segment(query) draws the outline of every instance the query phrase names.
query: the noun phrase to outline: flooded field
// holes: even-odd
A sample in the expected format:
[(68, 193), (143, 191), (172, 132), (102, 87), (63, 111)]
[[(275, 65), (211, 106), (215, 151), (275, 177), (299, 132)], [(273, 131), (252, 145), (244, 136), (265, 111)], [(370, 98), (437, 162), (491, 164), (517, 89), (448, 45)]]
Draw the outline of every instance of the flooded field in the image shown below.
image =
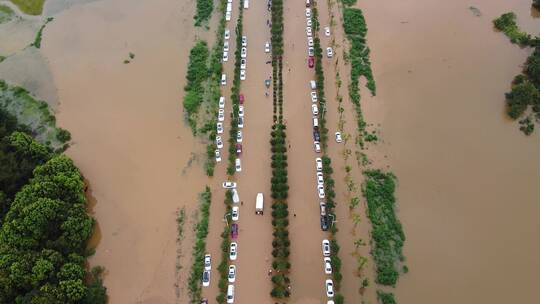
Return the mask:
[[(97, 245), (96, 255), (91, 259), (91, 265), (103, 265), (107, 270), (105, 282), (112, 303), (186, 303), (185, 290), (177, 300), (175, 293), (176, 226), (176, 209), (185, 205), (188, 219), (194, 209), (198, 192), (203, 190), (206, 181), (196, 157), (189, 168), (193, 155), (199, 155), (203, 147), (197, 144), (183, 122), (181, 100), (188, 54), (194, 40), (194, 30), (184, 30), (192, 26), (193, 4), (169, 0), (147, 1), (101, 1), (73, 7), (57, 15), (45, 32), (42, 49), (49, 62), (59, 99), (57, 118), (59, 125), (71, 131), (74, 145), (67, 151), (90, 183), (92, 196), (96, 202), (93, 210), (99, 226), (93, 242)], [(191, 245), (188, 235), (183, 243), (184, 265), (189, 265)], [(131, 52), (136, 56), (129, 64), (123, 64)], [(187, 276), (184, 272), (179, 278), (184, 282)], [(191, 223), (187, 222), (186, 229), (191, 233)]]
[(396, 295), (399, 303), (501, 303), (534, 301), (540, 263), (537, 258), (540, 253), (539, 231), (540, 190), (536, 184), (540, 177), (540, 138), (537, 132), (529, 138), (522, 135), (516, 123), (507, 119), (504, 110), (504, 94), (531, 50), (513, 46), (504, 35), (493, 30), (491, 20), (508, 11), (516, 11), (519, 26), (533, 34), (539, 34), (540, 23), (531, 16), (530, 1), (478, 1), (473, 4), (482, 13), (478, 17), (469, 8), (473, 3), (466, 1), (403, 1), (395, 3), (368, 0), (361, 3), (369, 29), (368, 35), (378, 94), (373, 100), (364, 97), (363, 101), (367, 123), (380, 122), (383, 141), (372, 154), (387, 155), (392, 169), (399, 178), (398, 196), (399, 212), (407, 238), (404, 249), (410, 271), (398, 284)]

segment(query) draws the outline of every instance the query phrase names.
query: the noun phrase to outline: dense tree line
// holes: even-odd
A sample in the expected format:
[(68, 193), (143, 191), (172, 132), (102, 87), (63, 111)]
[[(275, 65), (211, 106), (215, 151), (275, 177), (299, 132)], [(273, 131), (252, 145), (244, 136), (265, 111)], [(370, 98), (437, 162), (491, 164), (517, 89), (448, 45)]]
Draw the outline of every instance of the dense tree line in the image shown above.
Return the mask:
[(211, 16), (213, 9), (213, 0), (197, 0), (196, 3), (196, 13), (194, 17), (195, 21), (195, 26), (200, 26), (204, 24), (205, 23), (207, 23)]
[(520, 30), (516, 22), (516, 16), (513, 12), (509, 12), (502, 15), (493, 21), (495, 27), (503, 32), (510, 38), (511, 42), (523, 46), (534, 47), (535, 51), (529, 56), (524, 66), (522, 73), (516, 76), (512, 83), (511, 91), (506, 93), (507, 111), (508, 116), (514, 120), (526, 116), (526, 117), (520, 120), (520, 129), (524, 134), (529, 135), (534, 131), (535, 121), (540, 120), (540, 38), (532, 36)]
[[(219, 292), (216, 301), (220, 304), (226, 304), (226, 296), (228, 284), (228, 274), (229, 258), (230, 236), (230, 226), (226, 224), (221, 235), (222, 240), (221, 245), (221, 259), (220, 263), (217, 268), (219, 272), (220, 276), (218, 284)], [(224, 203), (226, 207), (225, 210), (225, 217), (232, 212), (233, 198), (232, 200), (233, 195), (231, 190), (227, 190), (225, 197)]]

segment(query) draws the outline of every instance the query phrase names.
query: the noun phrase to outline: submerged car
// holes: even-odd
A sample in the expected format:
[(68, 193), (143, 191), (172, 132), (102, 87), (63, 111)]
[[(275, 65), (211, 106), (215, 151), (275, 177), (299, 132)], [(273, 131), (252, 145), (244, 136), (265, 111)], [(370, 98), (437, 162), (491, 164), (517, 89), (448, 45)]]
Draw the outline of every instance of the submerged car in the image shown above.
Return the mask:
[(328, 58), (332, 58), (333, 56), (333, 49), (331, 47), (327, 47), (326, 51), (327, 55)]
[(222, 186), (224, 187), (222, 188), (229, 189), (233, 189), (237, 187), (237, 183), (236, 182), (226, 181), (228, 182), (223, 182)]
[(221, 158), (220, 150), (218, 149), (216, 149), (215, 152), (215, 156), (216, 162), (221, 162), (222, 159)]
[(328, 257), (330, 256), (330, 242), (326, 239), (325, 238), (322, 242), (322, 246), (323, 256)]
[(241, 160), (238, 158), (236, 158), (235, 163), (235, 168), (236, 172), (240, 172), (242, 171), (241, 164)]
[(231, 238), (233, 239), (237, 239), (238, 235), (238, 224), (235, 223), (231, 225)]
[(337, 143), (341, 143), (342, 141), (342, 137), (340, 132), (336, 132), (335, 135), (335, 139)]
[(309, 68), (313, 68), (314, 66), (315, 61), (313, 56), (309, 56), (311, 57), (308, 57), (308, 66)]
[(223, 142), (221, 136), (216, 136), (216, 145), (218, 148), (219, 149), (223, 148)]
[(210, 271), (211, 269), (211, 256), (210, 254), (206, 254), (204, 257), (204, 269)]
[(325, 274), (332, 274), (332, 272), (331, 259), (328, 257), (324, 257), (323, 262), (324, 260), (324, 268)]
[(230, 246), (229, 255), (230, 260), (236, 260), (237, 258), (237, 243), (235, 242), (231, 242)]
[(202, 283), (203, 287), (208, 287), (210, 284), (210, 271), (206, 270), (203, 273), (202, 279)]
[(271, 43), (267, 42), (266, 41), (264, 49), (265, 53), (269, 53), (270, 51), (270, 44)]
[(240, 72), (240, 80), (242, 80), (242, 81), (246, 79), (246, 71), (245, 69), (241, 69)]
[(327, 37), (330, 36), (330, 27), (328, 26), (324, 28), (325, 32), (325, 34)]
[(239, 207), (237, 206), (233, 206), (232, 209), (231, 213), (231, 217), (233, 221), (238, 221), (239, 219)]
[(334, 295), (333, 281), (331, 279), (327, 279), (325, 283), (326, 289), (326, 293), (327, 297), (333, 297)]
[(229, 283), (233, 283), (235, 282), (236, 272), (236, 267), (235, 265), (231, 265), (229, 266), (228, 275), (228, 281)]

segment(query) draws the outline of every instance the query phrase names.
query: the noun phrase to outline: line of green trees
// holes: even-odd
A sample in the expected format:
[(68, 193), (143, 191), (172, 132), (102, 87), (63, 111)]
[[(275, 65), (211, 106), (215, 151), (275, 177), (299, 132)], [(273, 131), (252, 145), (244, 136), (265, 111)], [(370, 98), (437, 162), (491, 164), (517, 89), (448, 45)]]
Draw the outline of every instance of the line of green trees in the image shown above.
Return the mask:
[[(228, 284), (228, 274), (229, 258), (230, 236), (230, 226), (226, 224), (221, 235), (222, 240), (221, 245), (221, 259), (220, 263), (217, 268), (219, 272), (220, 276), (218, 284), (219, 292), (216, 301), (220, 304), (226, 304), (226, 296)], [(226, 193), (224, 203), (226, 207), (225, 210), (225, 217), (231, 214), (233, 202), (232, 197), (233, 195), (231, 190), (227, 190)]]
[(199, 40), (190, 51), (189, 60), (186, 77), (187, 83), (184, 88), (185, 94), (183, 101), (183, 105), (187, 116), (188, 122), (194, 135), (196, 134), (197, 116), (200, 107), (203, 101), (204, 87), (203, 85), (209, 76), (209, 73), (207, 67), (207, 61), (209, 56), (209, 52), (207, 44), (205, 41)]
[(319, 25), (317, 2), (314, 2), (312, 9), (312, 20), (314, 32), (315, 77), (317, 85), (317, 97), (321, 114), (319, 118), (319, 127), (323, 156), (322, 155), (323, 167), (323, 172), (325, 192), (326, 208), (328, 218), (331, 218), (330, 236), (331, 256), (332, 274), (335, 290), (334, 302), (340, 304), (344, 302), (344, 298), (340, 291), (340, 284), (342, 280), (341, 268), (342, 262), (339, 256), (339, 252), (340, 248), (337, 242), (336, 235), (338, 231), (334, 221), (336, 217), (335, 212), (336, 203), (335, 198), (336, 194), (334, 189), (335, 185), (335, 181), (332, 176), (333, 170), (330, 157), (327, 153), (328, 139), (328, 129), (326, 126), (326, 109), (325, 86), (324, 84), (325, 80), (323, 67), (322, 63), (323, 53), (318, 35), (320, 24)]
[(44, 30), (46, 25), (54, 19), (53, 17), (48, 17), (45, 22), (38, 31), (35, 38), (34, 42), (31, 45), (39, 49), (41, 46), (42, 36), (43, 30)]
[(197, 0), (196, 3), (196, 12), (194, 18), (195, 22), (195, 26), (201, 26), (206, 23), (207, 23), (211, 16), (213, 9), (213, 0)]
[(239, 98), (241, 85), (240, 76), (241, 55), (241, 51), (243, 28), (243, 0), (239, 1), (239, 15), (235, 31), (236, 35), (235, 65), (233, 79), (233, 84), (231, 90), (232, 111), (230, 117), (231, 124), (229, 131), (229, 149), (227, 173), (230, 176), (234, 175), (236, 171), (235, 169), (236, 149), (235, 147), (238, 128)]
[(365, 179), (362, 189), (363, 194), (367, 202), (367, 212), (373, 228), (371, 232), (373, 242), (372, 253), (375, 261), (377, 274), (376, 282), (383, 285), (391, 286), (395, 286), (401, 271), (407, 267), (398, 268), (404, 261), (404, 257), (402, 252), (402, 248), (405, 240), (405, 236), (400, 222), (396, 215), (395, 206), (395, 198), (394, 194), (396, 181), (396, 177), (391, 173), (386, 173), (378, 170), (364, 170)]
[(188, 279), (188, 286), (191, 304), (199, 304), (201, 300), (201, 286), (202, 282), (201, 279), (204, 269), (204, 256), (206, 253), (206, 238), (208, 234), (209, 216), (211, 201), (211, 190), (207, 185), (205, 189), (199, 196), (199, 208), (198, 221), (194, 227), (195, 235), (195, 240), (192, 253), (192, 259), (193, 263), (191, 267), (190, 275)]
[[(376, 95), (376, 87), (371, 68), (369, 56), (370, 51), (366, 43), (367, 26), (361, 10), (356, 8), (345, 7), (342, 9), (343, 15), (343, 27), (350, 44), (349, 51), (346, 58), (351, 64), (350, 82), (348, 88), (349, 96), (355, 107), (357, 122), (357, 129), (359, 134), (358, 143), (362, 148), (364, 145), (364, 136), (367, 135), (366, 126), (361, 107), (360, 100), (361, 98), (359, 84), (359, 77), (364, 76), (367, 81), (366, 87), (369, 89), (372, 95)], [(346, 7), (348, 2), (343, 2)]]
[(516, 43), (523, 47), (534, 47), (535, 51), (529, 56), (524, 66), (522, 73), (516, 76), (512, 83), (511, 91), (505, 94), (507, 105), (507, 113), (509, 117), (515, 120), (521, 118), (519, 121), (520, 129), (525, 135), (529, 135), (533, 133), (535, 125), (540, 119), (540, 37), (534, 37), (520, 30), (516, 22), (516, 16), (513, 12), (509, 12), (502, 15), (493, 21), (495, 27), (503, 32), (508, 36), (512, 43)]
[(290, 283), (289, 272), (291, 265), (289, 260), (290, 250), (290, 243), (288, 227), (289, 223), (288, 218), (289, 214), (287, 201), (289, 188), (288, 184), (286, 131), (286, 127), (283, 121), (283, 86), (282, 71), (283, 65), (282, 61), (283, 51), (283, 31), (284, 27), (283, 18), (283, 0), (274, 0), (272, 3), (271, 14), (271, 20), (272, 24), (271, 28), (273, 91), (273, 122), (270, 142), (272, 155), (271, 160), (272, 176), (271, 180), (272, 214), (273, 235), (272, 246), (272, 253), (273, 259), (272, 263), (273, 273), (271, 280), (273, 285), (270, 295), (275, 298), (286, 298), (290, 297)]
[(0, 108), (0, 225), (0, 303), (107, 303), (106, 290), (101, 281), (102, 268), (98, 267), (88, 271), (86, 267), (86, 259), (93, 251), (87, 249), (87, 243), (93, 231), (94, 219), (87, 214), (86, 207), (85, 184), (79, 171), (67, 156), (54, 153), (52, 148), (41, 144), (24, 132), (29, 128), (19, 124), (16, 118)]

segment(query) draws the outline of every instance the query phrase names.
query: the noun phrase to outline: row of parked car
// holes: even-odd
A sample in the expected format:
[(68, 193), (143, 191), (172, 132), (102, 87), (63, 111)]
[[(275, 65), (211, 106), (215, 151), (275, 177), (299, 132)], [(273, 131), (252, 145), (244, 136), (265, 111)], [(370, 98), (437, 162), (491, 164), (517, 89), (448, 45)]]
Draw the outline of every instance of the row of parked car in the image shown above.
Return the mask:
[[(306, 23), (306, 31), (308, 46), (308, 67), (313, 68), (315, 63), (314, 52), (314, 35), (312, 27), (313, 25), (312, 18), (311, 20), (312, 12), (309, 7), (305, 9)], [(333, 58), (333, 49), (330, 47), (326, 47), (326, 54), (328, 58)], [(325, 36), (330, 37), (330, 27), (326, 26), (324, 29)]]

